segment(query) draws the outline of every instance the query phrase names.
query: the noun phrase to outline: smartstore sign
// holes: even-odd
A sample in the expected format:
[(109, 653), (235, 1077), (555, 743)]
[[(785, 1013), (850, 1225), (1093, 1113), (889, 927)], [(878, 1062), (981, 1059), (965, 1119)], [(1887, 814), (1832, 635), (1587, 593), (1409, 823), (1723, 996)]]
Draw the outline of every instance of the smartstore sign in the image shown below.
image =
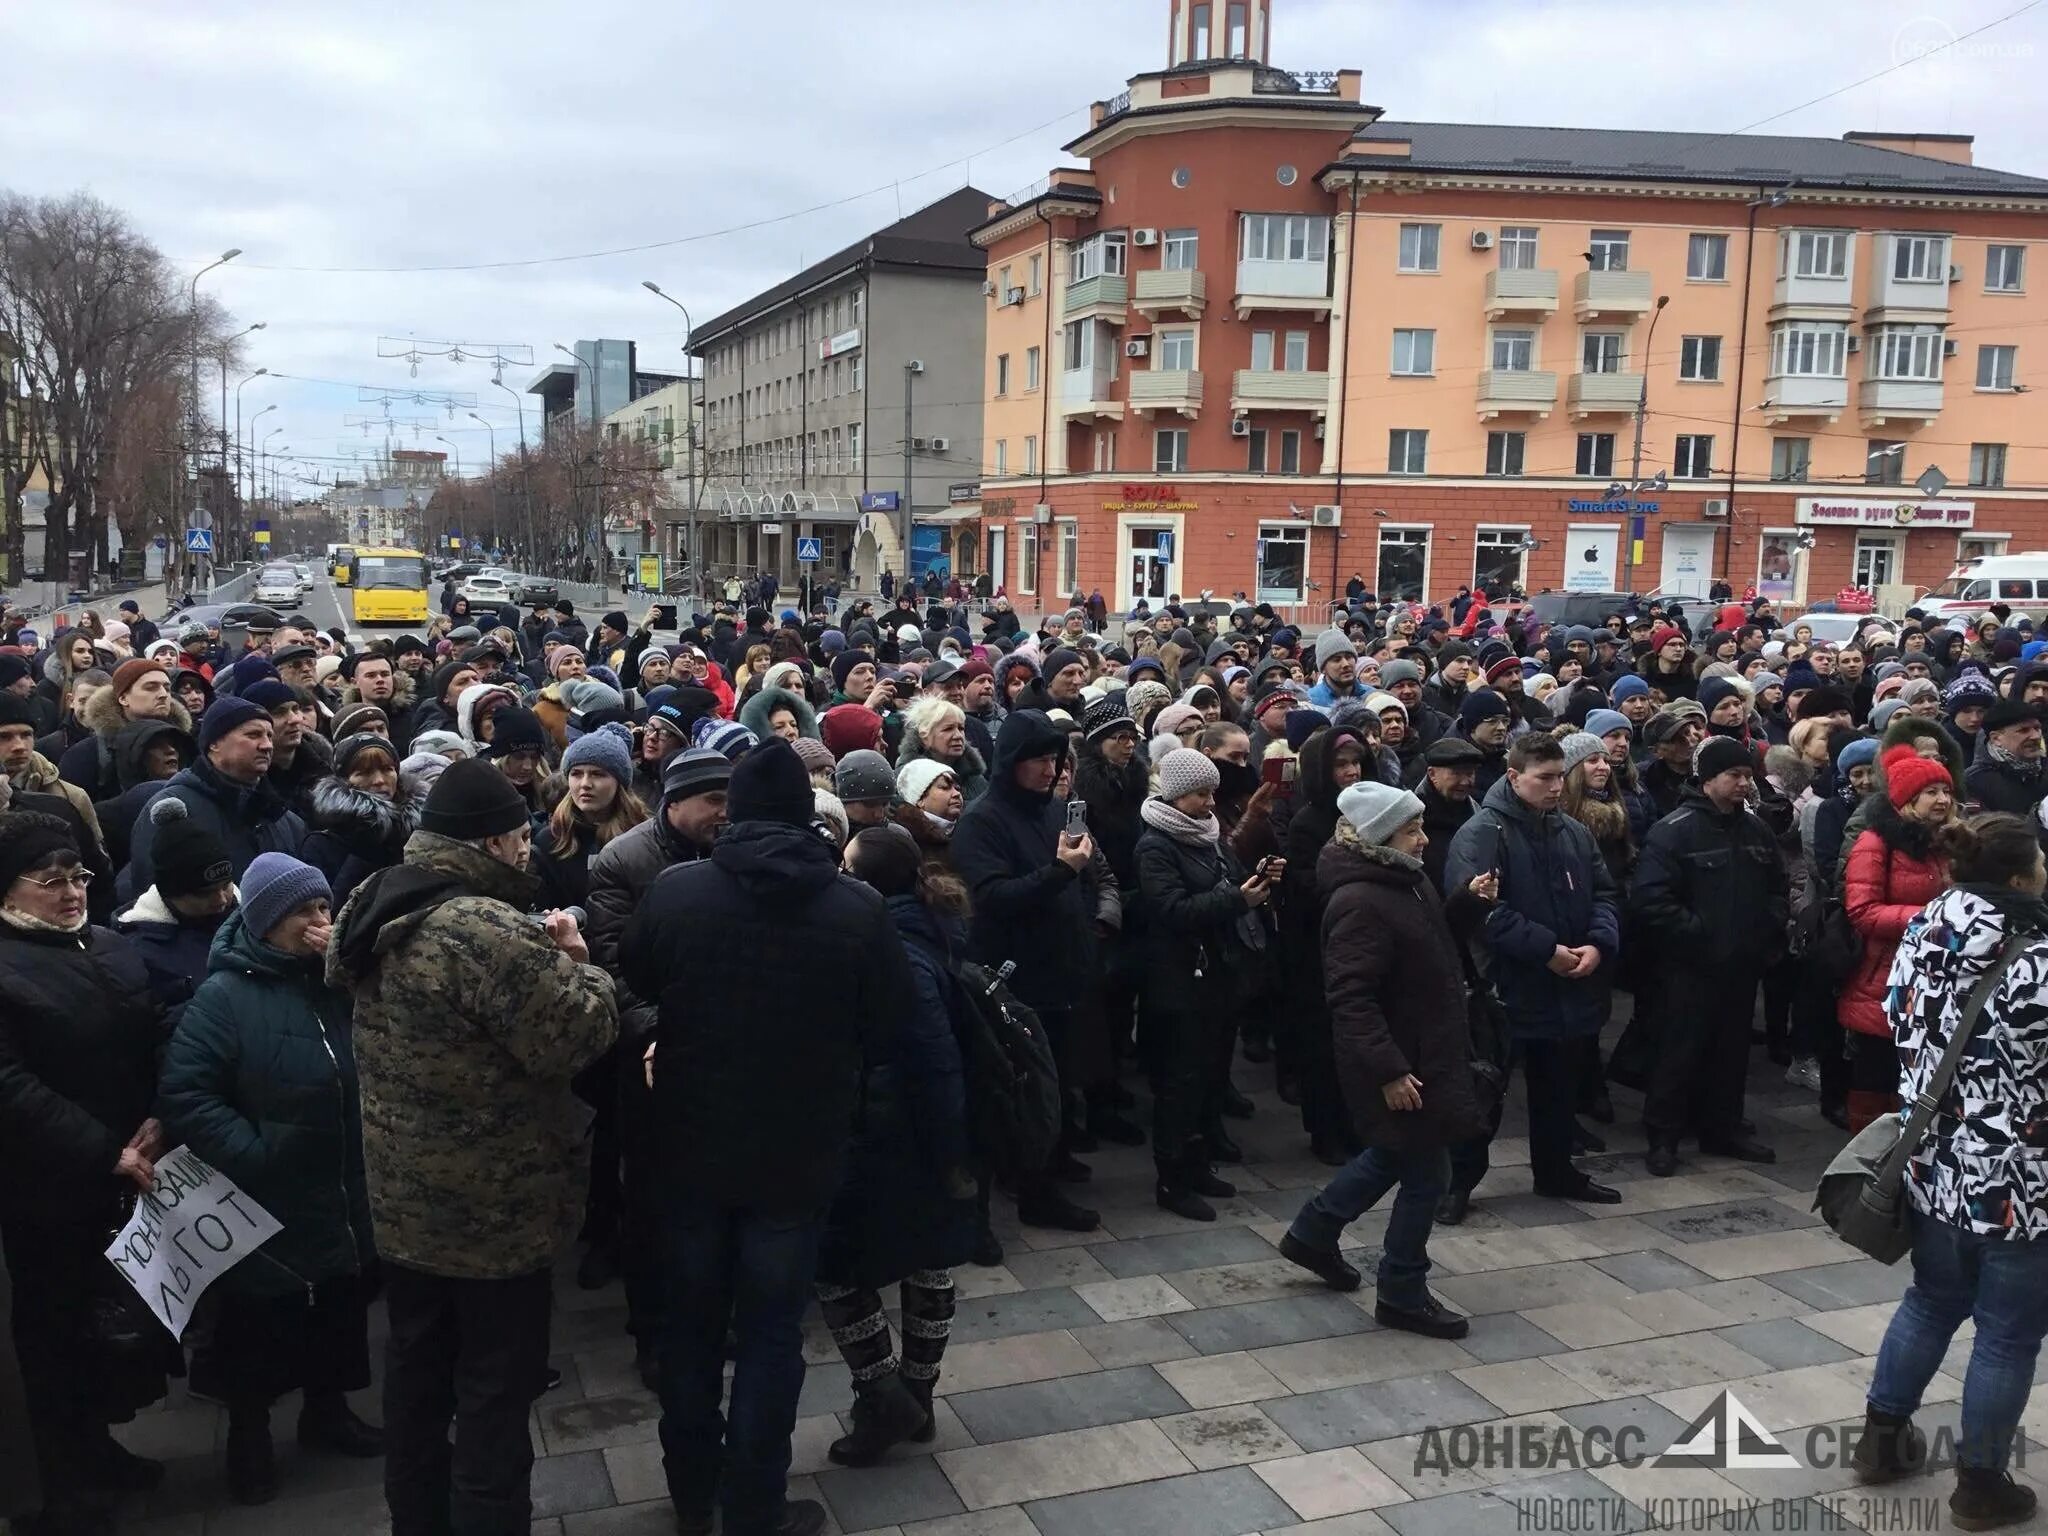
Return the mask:
[(1801, 526), (1844, 526), (1870, 530), (1933, 529), (1967, 529), (1973, 526), (1975, 509), (1974, 501), (1907, 498), (1883, 499), (1816, 497), (1802, 497), (1796, 502), (1795, 521)]

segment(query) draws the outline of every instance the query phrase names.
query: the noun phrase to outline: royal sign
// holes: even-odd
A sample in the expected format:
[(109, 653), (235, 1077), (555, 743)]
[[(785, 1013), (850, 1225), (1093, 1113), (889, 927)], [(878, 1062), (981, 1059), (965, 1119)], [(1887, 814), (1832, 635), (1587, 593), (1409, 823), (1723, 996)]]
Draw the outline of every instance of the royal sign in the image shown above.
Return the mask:
[(1198, 503), (1190, 498), (1183, 498), (1176, 485), (1124, 484), (1118, 488), (1122, 499), (1102, 502), (1104, 511), (1160, 512), (1197, 510)]

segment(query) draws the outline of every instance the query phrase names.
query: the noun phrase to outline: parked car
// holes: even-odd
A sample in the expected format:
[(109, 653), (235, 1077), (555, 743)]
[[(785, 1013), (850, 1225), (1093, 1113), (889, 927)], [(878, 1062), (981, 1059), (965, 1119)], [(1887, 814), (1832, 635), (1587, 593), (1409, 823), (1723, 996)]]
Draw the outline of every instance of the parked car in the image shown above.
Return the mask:
[(471, 576), (458, 587), (459, 594), (469, 600), (473, 605), (489, 604), (495, 607), (516, 599), (513, 590), (503, 576), (479, 572)]
[(1527, 610), (1547, 626), (1583, 626), (1599, 628), (1612, 616), (1638, 611), (1646, 599), (1634, 594), (1618, 592), (1589, 592), (1543, 591), (1528, 599)]
[(1810, 625), (1814, 639), (1840, 645), (1855, 639), (1862, 629), (1873, 624), (1882, 632), (1886, 643), (1897, 643), (1897, 624), (1881, 616), (1867, 613), (1809, 612), (1788, 621), (1779, 635), (1789, 637), (1801, 625)]
[(253, 597), (258, 604), (281, 604), (289, 608), (297, 604), (302, 593), (297, 568), (287, 564), (272, 564), (261, 568), (254, 584)]
[(554, 579), (534, 576), (518, 577), (514, 590), (514, 600), (519, 606), (530, 607), (537, 603), (553, 603), (559, 600), (559, 589)]
[(310, 594), (315, 587), (315, 578), (311, 564), (301, 561), (295, 561), (291, 563), (297, 575), (302, 596)]

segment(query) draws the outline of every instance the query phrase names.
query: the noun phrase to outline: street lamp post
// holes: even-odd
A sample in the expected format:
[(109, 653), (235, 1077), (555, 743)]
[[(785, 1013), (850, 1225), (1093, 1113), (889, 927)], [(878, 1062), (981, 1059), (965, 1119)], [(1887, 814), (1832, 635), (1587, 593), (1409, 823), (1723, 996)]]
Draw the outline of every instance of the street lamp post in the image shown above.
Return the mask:
[(260, 478), (256, 472), (252, 447), (256, 423), (264, 416), (278, 409), (277, 405), (273, 403), (254, 413), (250, 418), (247, 438), (239, 440), (237, 448), (238, 456), (249, 463), (249, 493), (252, 499), (261, 493)]
[[(1648, 400), (1649, 372), (1653, 356), (1652, 350), (1657, 323), (1669, 301), (1669, 295), (1659, 295), (1656, 299), (1649, 328), (1644, 342), (1640, 389), (1635, 411), (1631, 476), (1632, 491), (1642, 485), (1641, 462)], [(1628, 576), (1624, 591), (1633, 592), (1640, 548), (1645, 534), (1644, 514), (1631, 510), (1627, 513), (1629, 542)]]
[(241, 393), (246, 384), (255, 378), (268, 375), (268, 368), (258, 368), (237, 382), (235, 393), (236, 414), (235, 419), (236, 473), (237, 498), (245, 498), (246, 493), (242, 490), (244, 479), (243, 439), (241, 405)]
[(233, 341), (266, 328), (266, 322), (256, 322), (223, 341), (219, 360), (221, 385), (220, 404), (221, 409), (219, 435), (219, 483), (225, 511), (232, 513), (232, 505), (227, 503), (226, 495), (228, 471), (228, 415), (227, 383), (228, 357)]
[(468, 413), (471, 419), (484, 426), (489, 436), (489, 444), (492, 498), (491, 503), (492, 514), (491, 523), (494, 541), (498, 540), (499, 502), (497, 487), (497, 465), (495, 449), (495, 434), (494, 427), (474, 411)]
[[(241, 248), (230, 248), (214, 261), (198, 269), (191, 278), (188, 290), (188, 314), (190, 326), (190, 382), (192, 418), (185, 479), (188, 487), (196, 489), (200, 431), (199, 374), (199, 339), (196, 295), (200, 277), (243, 254)], [(202, 584), (210, 596), (212, 558), (201, 554), (198, 570), (203, 574)], [(187, 525), (192, 526), (197, 505), (188, 508)]]
[[(590, 384), (590, 404), (595, 455), (598, 460), (598, 471), (596, 487), (596, 514), (599, 547), (603, 548), (602, 497), (604, 467), (602, 461), (602, 446), (599, 416), (599, 403), (594, 360), (587, 361), (562, 343), (552, 343), (555, 349), (571, 357), (578, 367), (588, 369)], [(600, 570), (600, 575), (608, 578), (608, 570)], [(572, 425), (575, 412), (572, 401)]]
[[(698, 403), (691, 400), (690, 377), (686, 375), (685, 405), (687, 442), (690, 454), (690, 462), (687, 470), (686, 541), (684, 560), (688, 575), (689, 590), (695, 595), (701, 585), (701, 566), (697, 546), (697, 521), (698, 497), (696, 476), (699, 453), (697, 438)], [(691, 375), (696, 373), (690, 350), (694, 336), (694, 322), (685, 306), (650, 280), (643, 280), (642, 287), (680, 310), (686, 322), (686, 334), (683, 346), (686, 367)]]
[(536, 530), (531, 495), (531, 480), (523, 411), (523, 396), (495, 378), (493, 383), (514, 399), (518, 417), (523, 500), (525, 512), (528, 562), (535, 561)]
[(459, 447), (450, 440), (444, 436), (436, 435), (434, 440), (449, 448), (455, 459), (456, 471), (456, 479), (459, 483), (463, 478), (462, 474)]

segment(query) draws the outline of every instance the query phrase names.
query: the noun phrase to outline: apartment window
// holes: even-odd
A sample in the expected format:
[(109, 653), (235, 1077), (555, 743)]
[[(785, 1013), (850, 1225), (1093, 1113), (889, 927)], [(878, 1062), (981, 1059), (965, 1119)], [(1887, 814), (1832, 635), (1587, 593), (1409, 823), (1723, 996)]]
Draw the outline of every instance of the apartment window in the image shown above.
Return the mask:
[(1279, 472), (1283, 474), (1298, 474), (1301, 470), (1301, 447), (1302, 435), (1299, 430), (1283, 430), (1279, 436)]
[(1715, 381), (1721, 377), (1720, 370), (1721, 338), (1717, 336), (1687, 336), (1682, 338), (1680, 373), (1681, 379), (1699, 381)]
[(1226, 9), (1227, 25), (1226, 56), (1232, 59), (1244, 59), (1248, 57), (1248, 32), (1247, 7), (1243, 0), (1231, 0)]
[(1026, 523), (1019, 526), (1019, 543), (1020, 565), (1017, 575), (1017, 589), (1023, 593), (1035, 593), (1039, 562), (1039, 536), (1037, 526)]
[(1933, 382), (1941, 380), (1942, 330), (1934, 326), (1892, 326), (1880, 328), (1873, 338), (1870, 376), (1876, 379)]
[(1251, 359), (1250, 366), (1252, 371), (1272, 371), (1275, 353), (1275, 333), (1268, 331), (1254, 331), (1251, 338)]
[(1028, 258), (1027, 271), (1027, 291), (1029, 295), (1036, 296), (1042, 292), (1042, 271), (1043, 259), (1041, 254), (1033, 254)]
[(1524, 372), (1532, 370), (1535, 339), (1535, 331), (1526, 329), (1505, 329), (1493, 331), (1491, 341), (1492, 368), (1497, 371), (1512, 372)]
[(1720, 282), (1726, 280), (1728, 237), (1724, 234), (1692, 233), (1688, 240), (1687, 278), (1692, 281)]
[(2014, 387), (2016, 366), (2016, 345), (1981, 345), (1978, 350), (1976, 387), (1981, 390), (2011, 391)]
[(1041, 347), (1034, 346), (1027, 350), (1026, 382), (1026, 391), (1035, 391), (1041, 386), (1042, 356)]
[(1810, 478), (1811, 440), (1805, 437), (1774, 437), (1772, 447), (1771, 479), (1782, 482), (1804, 482)]
[(1538, 230), (1532, 226), (1505, 226), (1500, 229), (1497, 244), (1499, 269), (1504, 270), (1534, 270), (1538, 264)]
[(1524, 463), (1526, 436), (1523, 431), (1490, 431), (1487, 435), (1486, 472), (1489, 476), (1515, 477), (1524, 474)]
[(1418, 602), (1422, 600), (1426, 584), (1429, 541), (1429, 530), (1425, 528), (1393, 528), (1381, 527), (1375, 591), (1384, 600)]
[(1327, 260), (1330, 222), (1327, 217), (1291, 214), (1246, 214), (1242, 218), (1240, 260), (1319, 262)]
[(1162, 245), (1162, 268), (1166, 270), (1195, 270), (1198, 266), (1198, 231), (1191, 229), (1170, 229), (1165, 232)]
[(1441, 226), (1436, 224), (1404, 223), (1399, 228), (1398, 269), (1404, 272), (1437, 272), (1440, 268)]
[(1434, 330), (1396, 329), (1393, 333), (1392, 372), (1397, 375), (1423, 376), (1434, 374)]
[(1038, 472), (1038, 438), (1034, 435), (1027, 435), (1023, 440), (1023, 473), (1030, 475)]
[(1772, 332), (1771, 375), (1783, 376), (1843, 378), (1846, 374), (1847, 332), (1846, 325), (1824, 322), (1795, 322), (1775, 327)]
[(812, 432), (807, 434), (805, 440), (803, 473), (808, 474), (823, 467), (823, 462), (819, 455), (818, 446), (818, 433)]
[(858, 393), (864, 389), (864, 356), (858, 354), (851, 360), (850, 373), (851, 392)]
[(2002, 443), (1973, 443), (1970, 448), (1969, 471), (1969, 484), (1974, 487), (1997, 488), (2004, 486), (2007, 445)]
[(1846, 277), (1849, 235), (1844, 231), (1796, 231), (1786, 234), (1780, 275), (1789, 267), (1789, 275), (1806, 279), (1840, 279)]
[(1127, 235), (1124, 231), (1109, 231), (1097, 235), (1073, 247), (1070, 256), (1070, 280), (1076, 284), (1101, 275), (1119, 275), (1124, 273)]
[(1155, 333), (1153, 349), (1155, 368), (1164, 371), (1191, 371), (1195, 366), (1196, 331), (1192, 328), (1163, 329)]
[(1390, 429), (1389, 437), (1388, 473), (1423, 475), (1426, 471), (1428, 432), (1423, 429)]
[(1896, 440), (1870, 440), (1867, 445), (1865, 480), (1867, 484), (1893, 486), (1903, 484), (1903, 468), (1906, 444)]
[(1587, 332), (1582, 336), (1582, 372), (1590, 374), (1614, 374), (1623, 371), (1625, 337), (1619, 332)]
[(1093, 467), (1098, 472), (1113, 471), (1116, 467), (1116, 435), (1114, 431), (1099, 431), (1093, 434)]
[(1094, 361), (1096, 327), (1092, 321), (1082, 320), (1064, 326), (1064, 366), (1069, 372), (1091, 367)]
[(1267, 457), (1268, 435), (1266, 429), (1254, 428), (1249, 431), (1247, 439), (1247, 467), (1249, 473), (1262, 474), (1267, 472)]
[(1211, 39), (1211, 6), (1206, 3), (1198, 3), (1191, 10), (1191, 43), (1190, 58), (1200, 60), (1211, 57), (1210, 47)]
[(993, 457), (993, 473), (998, 476), (1008, 473), (1008, 447), (1006, 439), (997, 439), (994, 444)]
[(1308, 369), (1309, 335), (1306, 331), (1290, 331), (1284, 335), (1283, 370), (1289, 372), (1304, 372)]
[(1008, 264), (1000, 267), (997, 282), (997, 302), (1006, 302), (1012, 285), (1012, 268)]
[(1071, 593), (1078, 589), (1078, 524), (1070, 520), (1058, 524), (1058, 580), (1056, 590), (1062, 593)]
[(1185, 473), (1189, 467), (1189, 448), (1190, 434), (1187, 429), (1160, 429), (1155, 432), (1154, 470), (1158, 473)]
[(1894, 236), (1892, 274), (1894, 281), (1945, 282), (1947, 277), (1946, 238), (1937, 236), (1902, 236)]
[(1623, 230), (1596, 230), (1592, 232), (1589, 251), (1591, 269), (1597, 271), (1625, 271), (1628, 267), (1630, 232)]
[(2023, 291), (2025, 247), (2017, 245), (1989, 245), (1986, 252), (1985, 287), (1988, 292), (2015, 293)]
[[(849, 294), (849, 316), (851, 325), (857, 327), (862, 323), (863, 305), (864, 294), (863, 290), (856, 289)], [(1035, 264), (1039, 258), (1034, 256), (1032, 259)]]
[(1579, 433), (1577, 437), (1575, 471), (1578, 475), (1611, 478), (1613, 474), (1615, 435), (1611, 433)]
[(1258, 601), (1270, 603), (1300, 603), (1306, 600), (1307, 582), (1308, 529), (1298, 523), (1260, 524), (1256, 581)]
[(1676, 478), (1706, 479), (1712, 476), (1712, 453), (1714, 440), (1713, 435), (1681, 434), (1676, 439), (1672, 473)]
[(1010, 375), (1010, 354), (999, 354), (996, 361), (995, 388), (994, 392), (997, 397), (1005, 396), (1009, 393)]
[(1524, 579), (1524, 529), (1480, 528), (1475, 533), (1472, 585), (1474, 591), (1495, 594), (1520, 585)]
[(862, 428), (860, 424), (854, 423), (847, 426), (847, 443), (849, 470), (857, 472), (862, 468), (861, 436)]

